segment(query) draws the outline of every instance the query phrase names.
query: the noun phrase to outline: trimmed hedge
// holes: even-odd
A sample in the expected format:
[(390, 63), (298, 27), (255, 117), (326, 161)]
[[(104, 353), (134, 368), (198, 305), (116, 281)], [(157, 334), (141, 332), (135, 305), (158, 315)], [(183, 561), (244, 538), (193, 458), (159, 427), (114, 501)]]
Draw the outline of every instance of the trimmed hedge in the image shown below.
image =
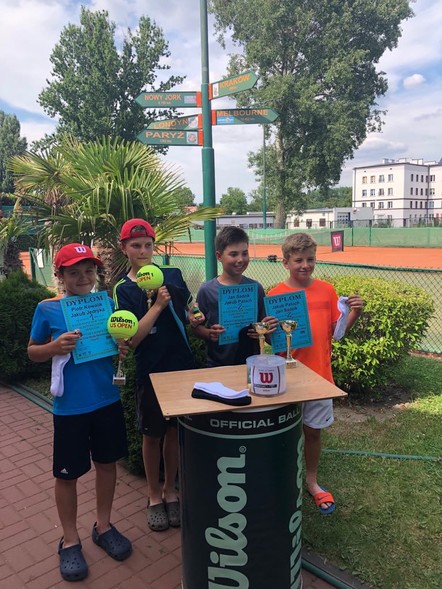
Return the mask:
[(18, 271), (11, 274), (0, 282), (0, 317), (2, 317), (2, 325), (0, 335), (0, 377), (11, 382), (24, 376), (31, 377), (40, 377), (50, 374), (50, 363), (35, 363), (30, 361), (27, 355), (27, 348), (32, 320), (36, 306), (41, 300), (53, 297), (54, 293), (34, 281), (29, 280), (25, 273)]
[(413, 287), (398, 281), (388, 281), (384, 279), (373, 279), (350, 276), (331, 279), (339, 295), (345, 296), (357, 292), (364, 301), (363, 313), (350, 331), (342, 340), (333, 342), (332, 366), (336, 385), (349, 392), (369, 394), (373, 397), (380, 397), (387, 391), (390, 380), (390, 370), (405, 354), (416, 348), (423, 338), (428, 327), (428, 323), (434, 311), (434, 303), (430, 295), (421, 288)]

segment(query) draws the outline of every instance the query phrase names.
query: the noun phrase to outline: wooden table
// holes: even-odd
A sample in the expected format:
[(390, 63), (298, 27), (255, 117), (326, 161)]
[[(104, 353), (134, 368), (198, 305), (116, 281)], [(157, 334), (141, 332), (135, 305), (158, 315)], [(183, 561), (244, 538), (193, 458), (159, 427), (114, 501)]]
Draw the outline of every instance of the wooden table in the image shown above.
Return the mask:
[(160, 406), (165, 417), (222, 412), (241, 409), (249, 409), (321, 399), (345, 397), (346, 393), (298, 361), (296, 367), (286, 371), (287, 388), (284, 394), (273, 397), (266, 397), (251, 395), (252, 399), (251, 405), (244, 407), (230, 406), (222, 403), (201, 399), (195, 399), (190, 396), (196, 382), (220, 382), (225, 386), (239, 391), (247, 387), (247, 378), (246, 365), (220, 367), (171, 372), (156, 373), (150, 375)]

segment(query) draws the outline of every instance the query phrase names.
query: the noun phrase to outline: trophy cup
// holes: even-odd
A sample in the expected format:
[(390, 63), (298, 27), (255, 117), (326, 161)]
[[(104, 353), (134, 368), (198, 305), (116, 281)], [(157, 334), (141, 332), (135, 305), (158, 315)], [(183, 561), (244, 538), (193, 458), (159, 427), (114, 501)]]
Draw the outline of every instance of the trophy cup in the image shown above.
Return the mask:
[(286, 343), (287, 347), (286, 358), (286, 368), (294, 368), (297, 364), (296, 360), (292, 357), (291, 352), (291, 348), (292, 334), (296, 329), (298, 324), (296, 320), (286, 319), (288, 320), (283, 320), (279, 321), (279, 324), (286, 334)]
[(146, 291), (148, 310), (150, 309), (155, 291), (163, 285), (164, 279), (163, 273), (159, 267), (151, 264), (143, 266), (136, 274), (136, 279), (138, 286)]
[(256, 322), (252, 324), (252, 325), (256, 332), (259, 336), (260, 354), (264, 354), (265, 339), (265, 335), (270, 329), (270, 324), (266, 322)]
[[(116, 311), (109, 317), (107, 325), (108, 332), (115, 340), (122, 339), (126, 342), (133, 336), (135, 335), (138, 329), (138, 321), (136, 316), (132, 313), (128, 311)], [(112, 384), (119, 386), (124, 386), (126, 383), (126, 377), (123, 371), (123, 361), (120, 357), (118, 364), (117, 371), (113, 378)]]

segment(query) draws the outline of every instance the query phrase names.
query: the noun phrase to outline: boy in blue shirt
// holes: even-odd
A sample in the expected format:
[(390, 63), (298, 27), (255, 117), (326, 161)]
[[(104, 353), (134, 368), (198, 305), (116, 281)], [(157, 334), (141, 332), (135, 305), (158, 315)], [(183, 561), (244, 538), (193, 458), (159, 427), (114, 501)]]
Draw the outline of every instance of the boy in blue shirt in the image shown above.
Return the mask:
[[(118, 388), (112, 384), (114, 368), (112, 358), (107, 357), (76, 364), (70, 356), (82, 334), (76, 331), (68, 332), (59, 297), (39, 302), (34, 314), (27, 354), (35, 362), (53, 361), (53, 376), (56, 366), (62, 377), (50, 387), (54, 394), (53, 412), (54, 432), (53, 473), (55, 480), (55, 499), (63, 531), (58, 550), (61, 576), (65, 581), (78, 581), (88, 576), (88, 566), (83, 556), (77, 528), (77, 479), (90, 470), (92, 457), (96, 472), (97, 520), (92, 529), (92, 540), (114, 559), (122, 561), (132, 553), (132, 544), (110, 523), (110, 518), (116, 482), (116, 461), (127, 455), (127, 444), (124, 417)], [(97, 266), (103, 265), (88, 246), (77, 243), (63, 246), (55, 257), (54, 263), (57, 277), (64, 286), (66, 296), (79, 296), (89, 294), (97, 284)], [(125, 355), (128, 346), (122, 343), (119, 347), (121, 356)]]

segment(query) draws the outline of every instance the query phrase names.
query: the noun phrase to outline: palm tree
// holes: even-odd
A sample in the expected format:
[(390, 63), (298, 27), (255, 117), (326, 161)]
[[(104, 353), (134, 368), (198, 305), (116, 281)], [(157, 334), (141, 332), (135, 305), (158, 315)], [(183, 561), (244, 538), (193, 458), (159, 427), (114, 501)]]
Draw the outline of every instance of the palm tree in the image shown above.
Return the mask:
[(20, 256), (20, 251), (17, 242), (18, 237), (28, 231), (24, 225), (22, 220), (20, 200), (17, 199), (11, 217), (4, 217), (0, 219), (0, 274), (8, 275), (13, 272), (24, 269)]
[(220, 213), (217, 208), (202, 207), (193, 213), (185, 214), (180, 209), (178, 198), (185, 184), (172, 167), (163, 165), (154, 151), (141, 143), (107, 138), (86, 143), (81, 143), (71, 138), (65, 140), (53, 152), (40, 155), (32, 153), (13, 157), (10, 161), (10, 167), (15, 174), (16, 189), (32, 206), (34, 213), (40, 223), (39, 244), (46, 249), (77, 241), (96, 247), (108, 270), (111, 283), (125, 269), (126, 261), (117, 246), (120, 226), (129, 218), (140, 217), (147, 219), (156, 229), (156, 246), (159, 250), (162, 245), (186, 233), (193, 222), (215, 218)]

